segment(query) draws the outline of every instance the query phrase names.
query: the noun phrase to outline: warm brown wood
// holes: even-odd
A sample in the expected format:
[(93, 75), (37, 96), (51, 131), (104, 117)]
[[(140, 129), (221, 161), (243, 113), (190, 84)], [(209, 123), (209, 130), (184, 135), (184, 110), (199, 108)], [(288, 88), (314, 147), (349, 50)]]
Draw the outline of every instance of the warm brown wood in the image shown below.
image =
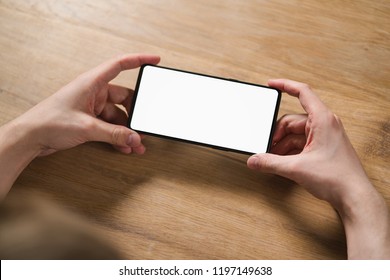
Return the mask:
[[(131, 52), (148, 52), (162, 55), (162, 65), (264, 84), (270, 77), (284, 77), (308, 83), (334, 112), (341, 117), (352, 142), (356, 148), (372, 181), (390, 205), (389, 152), (390, 110), (390, 5), (389, 1), (127, 1), (10, 1), (0, 2), (0, 124), (7, 122), (54, 92), (80, 73), (117, 54)], [(148, 137), (145, 141), (148, 152), (143, 156), (126, 156), (118, 153), (106, 144), (92, 143), (36, 160), (28, 167), (15, 184), (14, 189), (29, 189), (48, 196), (83, 215), (102, 228), (107, 238), (111, 239), (126, 258), (155, 259), (341, 259), (346, 257), (346, 246), (342, 226), (334, 210), (325, 203), (314, 198), (302, 188), (283, 178), (256, 173), (246, 169), (246, 156)], [(297, 101), (284, 95), (280, 114), (302, 112)], [(115, 82), (130, 87), (134, 86), (137, 70), (119, 75)]]

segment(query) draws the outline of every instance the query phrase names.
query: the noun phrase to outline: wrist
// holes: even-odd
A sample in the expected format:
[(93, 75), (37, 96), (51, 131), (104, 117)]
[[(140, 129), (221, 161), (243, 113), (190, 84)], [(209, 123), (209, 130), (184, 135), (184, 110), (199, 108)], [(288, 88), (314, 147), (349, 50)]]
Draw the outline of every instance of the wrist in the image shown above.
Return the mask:
[(4, 127), (4, 134), (6, 137), (5, 141), (8, 145), (13, 147), (15, 149), (15, 153), (19, 153), (31, 157), (35, 158), (41, 152), (41, 148), (38, 141), (38, 128), (35, 123), (29, 121), (28, 118), (22, 115), (8, 123)]
[(356, 216), (360, 216), (359, 212), (370, 205), (374, 199), (378, 198), (378, 193), (371, 183), (367, 177), (363, 177), (353, 181), (344, 180), (346, 181), (338, 183), (338, 191), (333, 193), (335, 197), (331, 197), (330, 202), (332, 205), (338, 212), (341, 218), (347, 220), (354, 220)]
[(347, 239), (348, 255), (349, 259), (374, 259), (389, 258), (390, 234), (390, 218), (388, 208), (384, 199), (368, 180), (353, 188), (349, 195), (344, 197), (341, 204), (336, 208), (343, 222)]
[(39, 145), (34, 140), (35, 136), (34, 127), (23, 122), (22, 117), (20, 117), (0, 127), (0, 168), (1, 172), (0, 185), (0, 200), (4, 198), (17, 178), (24, 169), (35, 157), (39, 155), (40, 151)]

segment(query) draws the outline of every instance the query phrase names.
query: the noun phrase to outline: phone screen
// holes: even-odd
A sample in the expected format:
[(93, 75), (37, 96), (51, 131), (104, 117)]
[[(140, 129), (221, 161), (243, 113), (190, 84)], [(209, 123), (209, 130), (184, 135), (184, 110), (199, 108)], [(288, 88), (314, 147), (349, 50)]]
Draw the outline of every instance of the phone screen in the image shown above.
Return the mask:
[(143, 65), (140, 70), (135, 91), (133, 103), (129, 118), (129, 127), (137, 132), (210, 146), (216, 148), (250, 154), (267, 152), (271, 144), (272, 133), (279, 106), (281, 95), (278, 90), (263, 86), (164, 67), (151, 65)]

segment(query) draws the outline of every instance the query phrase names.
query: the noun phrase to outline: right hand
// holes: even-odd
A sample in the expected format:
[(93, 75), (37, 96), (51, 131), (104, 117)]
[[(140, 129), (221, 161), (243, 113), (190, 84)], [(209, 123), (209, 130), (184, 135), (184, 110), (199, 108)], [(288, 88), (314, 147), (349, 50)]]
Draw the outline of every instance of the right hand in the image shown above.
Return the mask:
[(258, 154), (249, 158), (247, 163), (250, 168), (286, 177), (295, 181), (306, 188), (309, 192), (318, 198), (328, 201), (338, 212), (343, 222), (346, 234), (349, 259), (390, 259), (390, 215), (386, 202), (373, 186), (369, 180), (351, 143), (346, 134), (340, 119), (329, 110), (311, 90), (307, 85), (289, 80), (279, 79), (268, 81), (269, 86), (276, 88), (298, 98), (307, 115), (285, 115), (278, 121), (273, 139), (272, 154)]
[(284, 115), (277, 123), (273, 139), (272, 154), (258, 154), (249, 158), (247, 163), (249, 168), (286, 177), (305, 187), (309, 192), (318, 198), (328, 201), (337, 209), (341, 207), (351, 192), (359, 192), (358, 188), (373, 189), (355, 151), (346, 134), (340, 119), (328, 109), (306, 84), (284, 79), (277, 79), (268, 81), (269, 86), (276, 88), (298, 98), (307, 115)]

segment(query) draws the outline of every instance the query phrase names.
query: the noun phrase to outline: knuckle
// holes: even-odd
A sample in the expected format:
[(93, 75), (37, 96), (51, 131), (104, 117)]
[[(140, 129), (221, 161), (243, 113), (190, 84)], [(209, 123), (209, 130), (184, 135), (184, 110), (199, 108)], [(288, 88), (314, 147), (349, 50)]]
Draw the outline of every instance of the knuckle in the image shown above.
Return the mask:
[(288, 120), (289, 114), (285, 114), (278, 120), (281, 122), (286, 122), (287, 118)]
[(326, 123), (328, 127), (338, 130), (343, 129), (343, 125), (341, 120), (337, 115), (330, 111), (328, 111), (323, 117), (324, 123)]
[(341, 120), (339, 116), (335, 114), (333, 114), (333, 116), (336, 122), (340, 124), (341, 124)]
[(86, 137), (95, 131), (96, 131), (96, 125), (95, 120), (89, 117), (81, 117), (83, 118), (79, 118), (77, 122), (74, 123), (74, 126), (79, 130), (85, 133), (84, 134)]
[(311, 88), (308, 84), (304, 83), (300, 83), (300, 84), (299, 86), (301, 91), (311, 91)]
[(307, 84), (299, 82), (297, 82), (294, 86), (294, 93), (298, 98), (300, 94), (307, 94), (311, 92), (312, 92), (310, 86)]
[(285, 127), (289, 122), (290, 116), (292, 116), (288, 114), (284, 114), (278, 121), (278, 124), (283, 127)]
[(326, 115), (326, 120), (327, 118), (328, 123), (333, 124), (337, 124), (339, 122), (339, 118), (333, 113), (330, 111), (328, 111)]
[(344, 131), (344, 127), (342, 122), (340, 118), (335, 114), (333, 114), (333, 123), (332, 123), (334, 127), (335, 127), (340, 131)]
[(116, 126), (115, 126), (112, 131), (111, 135), (112, 143), (115, 145), (120, 145), (118, 146), (124, 145), (123, 141), (122, 140), (122, 129), (120, 127)]
[(95, 130), (96, 126), (96, 124), (95, 119), (91, 118), (87, 117), (89, 118), (83, 118), (83, 121), (81, 123), (83, 127), (87, 130), (91, 130), (91, 131)]
[(257, 169), (262, 171), (266, 171), (265, 172), (270, 168), (271, 164), (271, 162), (270, 157), (264, 156), (266, 157), (258, 158), (257, 161)]
[(302, 169), (302, 163), (297, 160), (293, 161), (291, 161), (286, 168), (286, 175), (291, 179), (299, 183), (303, 176), (304, 178), (304, 174), (305, 172), (303, 167)]
[(74, 122), (73, 124), (73, 128), (77, 130), (80, 134), (83, 137), (89, 140), (90, 141), (94, 139), (94, 134), (97, 128), (97, 125), (95, 119), (88, 116), (88, 117), (83, 116), (79, 118), (78, 118), (77, 122)]

